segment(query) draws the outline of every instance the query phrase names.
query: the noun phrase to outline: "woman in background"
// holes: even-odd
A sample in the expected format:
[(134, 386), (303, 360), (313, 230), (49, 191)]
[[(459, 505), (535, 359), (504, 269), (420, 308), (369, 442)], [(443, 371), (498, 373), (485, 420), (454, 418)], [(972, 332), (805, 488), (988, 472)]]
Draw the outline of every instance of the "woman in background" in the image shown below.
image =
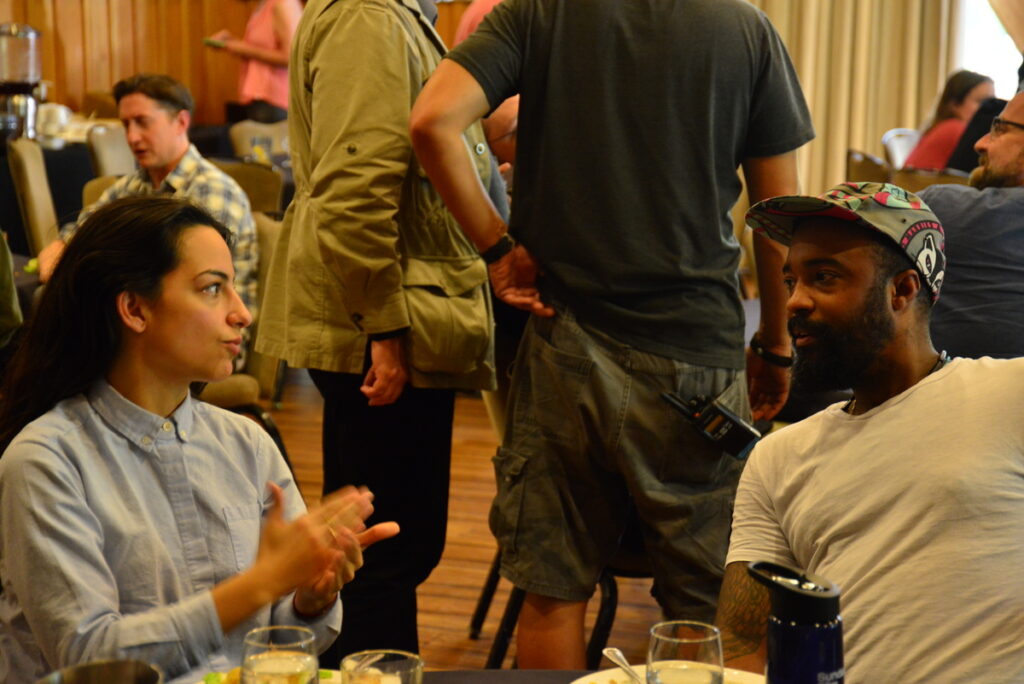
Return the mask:
[(302, 0), (260, 0), (249, 19), (243, 37), (237, 39), (227, 28), (210, 35), (206, 42), (212, 47), (225, 50), (241, 58), (239, 86), (239, 102), (227, 104), (227, 119), (229, 123), (249, 119), (265, 123), (273, 123), (287, 118), (288, 96), (288, 81), (287, 72), (291, 42), (303, 8)]
[(968, 123), (983, 101), (995, 96), (992, 78), (971, 71), (961, 70), (950, 76), (944, 88), (933, 116), (920, 140), (905, 162), (904, 167), (941, 170), (946, 168), (949, 160)]
[(372, 510), (370, 493), (349, 488), (308, 514), (289, 470), (271, 438), (251, 420), (191, 398), (190, 384), (227, 378), (251, 317), (231, 284), (234, 276), (227, 228), (193, 204), (171, 198), (141, 197), (115, 201), (92, 213), (72, 239), (43, 294), (5, 379), (0, 409), (0, 537), (0, 681), (15, 684), (35, 682), (48, 671), (99, 659), (139, 659), (158, 666), (171, 682), (195, 682), (210, 670), (226, 670), (240, 664), (244, 635), (252, 628), (274, 624), (308, 624), (322, 650), (334, 640), (341, 624), (340, 588), (362, 563), (361, 547), (398, 531), (389, 523), (363, 531), (363, 521)]

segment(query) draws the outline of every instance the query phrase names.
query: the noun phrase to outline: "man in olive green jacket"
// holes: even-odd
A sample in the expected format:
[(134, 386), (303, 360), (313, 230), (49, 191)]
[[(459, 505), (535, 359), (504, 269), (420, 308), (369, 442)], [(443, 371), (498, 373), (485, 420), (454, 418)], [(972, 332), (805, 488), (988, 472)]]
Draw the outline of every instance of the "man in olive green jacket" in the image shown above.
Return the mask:
[[(493, 387), (492, 320), (484, 262), (448, 212), (414, 157), (408, 132), (410, 106), (446, 50), (427, 13), (437, 11), (428, 0), (310, 0), (297, 30), (290, 60), (289, 134), (296, 189), (271, 266), (256, 349), (309, 370), (324, 399), (324, 493), (346, 484), (367, 485), (376, 493), (374, 518), (398, 521), (403, 531), (395, 539), (368, 549), (358, 579), (344, 587), (345, 620), (342, 635), (324, 662), (334, 668), (342, 654), (366, 648), (418, 649), (415, 590), (438, 562), (444, 545), (454, 389), (485, 389)], [(493, 167), (478, 124), (466, 134), (466, 148), (486, 186)]]

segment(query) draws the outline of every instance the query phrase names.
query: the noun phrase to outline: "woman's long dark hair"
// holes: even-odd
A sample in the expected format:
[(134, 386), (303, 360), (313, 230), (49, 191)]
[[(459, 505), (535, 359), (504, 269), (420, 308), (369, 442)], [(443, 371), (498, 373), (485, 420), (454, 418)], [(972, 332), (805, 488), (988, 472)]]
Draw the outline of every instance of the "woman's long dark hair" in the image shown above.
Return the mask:
[(993, 83), (992, 79), (987, 76), (967, 70), (961, 70), (956, 72), (949, 77), (941, 94), (934, 115), (926, 128), (926, 132), (942, 121), (956, 117), (954, 107), (960, 105), (971, 91), (977, 86), (983, 83)]
[(122, 324), (114, 300), (125, 290), (153, 300), (160, 294), (161, 280), (179, 264), (178, 246), (183, 232), (193, 226), (210, 226), (230, 243), (230, 231), (200, 207), (183, 200), (152, 196), (120, 199), (98, 208), (78, 227), (28, 320), (27, 328), (12, 359), (0, 393), (0, 448), (2, 452), (25, 426), (64, 399), (83, 392), (107, 373), (120, 348)]

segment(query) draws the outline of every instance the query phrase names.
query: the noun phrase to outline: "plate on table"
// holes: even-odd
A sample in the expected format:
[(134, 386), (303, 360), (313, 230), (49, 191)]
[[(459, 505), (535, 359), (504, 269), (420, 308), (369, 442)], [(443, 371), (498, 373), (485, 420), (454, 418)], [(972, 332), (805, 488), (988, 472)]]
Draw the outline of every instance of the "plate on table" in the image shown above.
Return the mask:
[[(632, 684), (632, 681), (619, 667), (590, 674), (570, 682), (570, 684)], [(766, 679), (762, 675), (726, 667), (724, 671), (725, 675), (724, 684), (765, 684)], [(646, 667), (642, 665), (634, 665), (634, 669), (639, 673), (641, 677), (645, 677)]]

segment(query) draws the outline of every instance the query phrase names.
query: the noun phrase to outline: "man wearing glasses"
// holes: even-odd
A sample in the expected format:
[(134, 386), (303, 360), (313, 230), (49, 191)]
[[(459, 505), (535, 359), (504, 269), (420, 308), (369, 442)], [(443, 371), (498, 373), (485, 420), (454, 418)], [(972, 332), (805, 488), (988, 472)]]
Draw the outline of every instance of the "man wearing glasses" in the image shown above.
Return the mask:
[(1024, 93), (1018, 93), (992, 123), (991, 130), (974, 145), (979, 157), (979, 166), (970, 174), (970, 186), (952, 185), (931, 186), (920, 193), (921, 198), (930, 206), (945, 227), (949, 277), (943, 288), (943, 296), (934, 308), (931, 320), (931, 332), (937, 347), (946, 349), (952, 356), (1024, 357)]

